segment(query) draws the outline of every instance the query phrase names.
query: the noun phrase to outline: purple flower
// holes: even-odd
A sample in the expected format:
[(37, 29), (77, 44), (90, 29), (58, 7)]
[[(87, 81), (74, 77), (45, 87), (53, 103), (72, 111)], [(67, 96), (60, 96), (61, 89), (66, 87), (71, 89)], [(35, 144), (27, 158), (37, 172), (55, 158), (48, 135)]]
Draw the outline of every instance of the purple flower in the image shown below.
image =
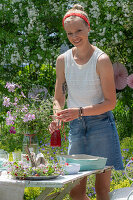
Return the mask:
[(16, 132), (15, 127), (11, 127), (9, 131), (11, 134), (15, 134)]
[(4, 106), (9, 107), (11, 103), (10, 102), (10, 98), (6, 97), (3, 97), (4, 100), (3, 103)]

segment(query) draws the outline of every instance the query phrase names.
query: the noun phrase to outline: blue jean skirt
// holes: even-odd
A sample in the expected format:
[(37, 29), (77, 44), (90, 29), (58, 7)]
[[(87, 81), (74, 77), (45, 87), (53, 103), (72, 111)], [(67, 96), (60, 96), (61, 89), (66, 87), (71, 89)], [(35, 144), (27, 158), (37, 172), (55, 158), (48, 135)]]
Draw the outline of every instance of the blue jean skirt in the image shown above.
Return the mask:
[(80, 119), (76, 119), (70, 122), (69, 142), (68, 153), (69, 155), (76, 154), (84, 154), (103, 157), (107, 158), (107, 162), (106, 165), (109, 166), (114, 166), (115, 170), (122, 170), (124, 169), (122, 159), (120, 147), (119, 138), (116, 128), (115, 124), (114, 117), (111, 111), (109, 111), (105, 113), (100, 115), (92, 116), (84, 116)]

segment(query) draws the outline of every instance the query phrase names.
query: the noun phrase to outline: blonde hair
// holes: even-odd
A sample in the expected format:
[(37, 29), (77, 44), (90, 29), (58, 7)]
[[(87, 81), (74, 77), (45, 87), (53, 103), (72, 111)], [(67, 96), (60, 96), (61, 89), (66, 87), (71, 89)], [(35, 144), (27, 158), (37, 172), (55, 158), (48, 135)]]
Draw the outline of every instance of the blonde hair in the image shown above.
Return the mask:
[[(69, 10), (68, 10), (64, 16), (64, 17), (69, 14), (74, 13), (78, 13), (86, 17), (89, 22), (89, 19), (87, 14), (84, 10), (83, 6), (79, 5), (81, 4), (74, 4), (72, 8)], [(72, 19), (77, 17), (79, 16), (71, 16), (67, 18), (64, 20), (64, 25), (65, 23), (66, 22), (73, 20)], [(88, 25), (87, 22), (86, 22), (82, 19), (86, 25)]]

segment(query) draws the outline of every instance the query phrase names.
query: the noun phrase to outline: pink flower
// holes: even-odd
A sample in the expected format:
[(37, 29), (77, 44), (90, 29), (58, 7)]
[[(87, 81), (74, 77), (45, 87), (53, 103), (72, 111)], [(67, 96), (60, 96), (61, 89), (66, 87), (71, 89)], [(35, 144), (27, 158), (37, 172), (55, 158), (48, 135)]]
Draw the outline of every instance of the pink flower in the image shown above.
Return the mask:
[(13, 116), (10, 116), (6, 118), (6, 125), (13, 125), (14, 124), (14, 120)]
[(28, 113), (28, 114), (25, 115), (23, 119), (24, 123), (25, 122), (31, 121), (35, 119), (35, 115), (33, 114)]
[(133, 89), (133, 74), (132, 74), (128, 76), (127, 79), (127, 83), (129, 87)]
[(32, 120), (35, 120), (35, 115), (33, 113), (31, 116)]
[(26, 114), (23, 119), (24, 122), (28, 122), (29, 121), (28, 114)]
[(16, 85), (17, 84), (12, 83), (8, 83), (7, 81), (5, 88), (7, 88), (9, 92), (14, 92)]
[(14, 124), (14, 120), (17, 119), (13, 116), (12, 116), (10, 111), (7, 112), (8, 117), (6, 119), (6, 125), (13, 125)]
[(127, 85), (127, 80), (128, 74), (127, 69), (124, 67), (125, 66), (120, 63), (114, 63), (113, 65), (114, 73), (114, 77), (116, 89), (120, 90), (124, 89)]
[(16, 132), (15, 127), (12, 126), (9, 131), (11, 134), (15, 134)]
[(27, 112), (28, 110), (29, 109), (25, 106), (22, 106), (24, 107), (20, 110), (23, 112)]
[(18, 102), (18, 98), (16, 96), (14, 99), (15, 103), (17, 103)]
[(21, 94), (25, 99), (26, 97), (22, 91), (21, 90)]
[(3, 104), (4, 106), (9, 107), (11, 103), (10, 102), (10, 98), (6, 97), (2, 98), (4, 99)]

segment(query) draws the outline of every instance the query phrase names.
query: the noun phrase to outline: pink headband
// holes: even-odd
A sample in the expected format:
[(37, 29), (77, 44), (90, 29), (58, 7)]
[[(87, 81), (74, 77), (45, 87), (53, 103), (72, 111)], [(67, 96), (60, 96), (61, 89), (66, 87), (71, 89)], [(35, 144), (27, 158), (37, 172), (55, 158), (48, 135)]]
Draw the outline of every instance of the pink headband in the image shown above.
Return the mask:
[(65, 19), (71, 16), (77, 16), (83, 19), (89, 26), (90, 28), (90, 24), (88, 20), (83, 14), (77, 13), (72, 13), (65, 15), (62, 21), (63, 26), (64, 28), (64, 23)]

